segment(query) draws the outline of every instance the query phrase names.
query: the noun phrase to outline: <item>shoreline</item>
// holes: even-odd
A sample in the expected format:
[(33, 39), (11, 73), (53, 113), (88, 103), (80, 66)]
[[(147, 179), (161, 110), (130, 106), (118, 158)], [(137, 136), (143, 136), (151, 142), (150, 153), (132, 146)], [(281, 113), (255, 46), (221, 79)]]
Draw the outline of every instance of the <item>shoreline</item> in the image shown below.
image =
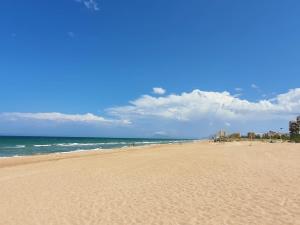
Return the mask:
[(55, 161), (67, 159), (96, 156), (106, 154), (110, 154), (110, 153), (114, 154), (119, 152), (139, 150), (145, 149), (153, 147), (159, 147), (173, 145), (191, 144), (192, 143), (208, 142), (208, 140), (192, 140), (194, 141), (179, 142), (171, 143), (153, 144), (149, 144), (137, 146), (129, 146), (117, 148), (112, 148), (102, 149), (102, 148), (86, 150), (77, 150), (66, 152), (60, 152), (50, 153), (31, 155), (25, 155), (6, 157), (0, 157), (0, 168), (17, 166), (27, 164), (44, 162), (51, 161)]
[(149, 144), (137, 146), (129, 146), (117, 148), (112, 148), (102, 149), (102, 148), (86, 150), (78, 150), (66, 152), (60, 152), (50, 153), (31, 155), (26, 155), (6, 157), (0, 157), (0, 168), (11, 167), (27, 164), (38, 163), (50, 161), (56, 161), (75, 158), (88, 157), (99, 156), (109, 154), (114, 154), (123, 152), (134, 151), (140, 151), (140, 150), (158, 147), (175, 146), (181, 146), (183, 145), (207, 143), (211, 145), (226, 145), (234, 143), (236, 144), (239, 143), (244, 144), (246, 143), (250, 145), (255, 144), (271, 144), (269, 145), (278, 144), (294, 144), (296, 143), (280, 142), (272, 143), (264, 141), (257, 140), (253, 141), (241, 140), (243, 141), (221, 142), (213, 142), (207, 139), (202, 140), (196, 140), (184, 142), (169, 143), (157, 144)]
[(55, 137), (28, 137), (29, 139), (26, 137), (10, 136), (6, 139), (2, 140), (3, 136), (0, 136), (0, 158), (23, 157), (39, 155), (57, 154), (64, 153), (71, 153), (83, 151), (89, 151), (108, 150), (124, 148), (144, 146), (156, 144), (168, 144), (177, 143), (192, 142), (196, 139), (159, 139), (137, 138), (80, 138), (60, 137), (60, 140)]

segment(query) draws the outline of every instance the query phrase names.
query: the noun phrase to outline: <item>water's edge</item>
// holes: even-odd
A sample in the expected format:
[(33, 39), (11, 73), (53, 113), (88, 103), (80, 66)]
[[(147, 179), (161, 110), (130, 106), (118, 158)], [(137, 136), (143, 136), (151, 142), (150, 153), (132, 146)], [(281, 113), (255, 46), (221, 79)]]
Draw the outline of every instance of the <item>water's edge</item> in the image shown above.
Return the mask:
[(0, 136), (0, 158), (19, 157), (25, 156), (44, 155), (55, 153), (55, 154), (66, 153), (70, 153), (86, 151), (110, 150), (115, 149), (119, 149), (137, 146), (144, 146), (160, 144), (165, 144), (182, 143), (194, 141), (189, 139), (159, 139), (125, 138), (91, 138), (49, 137), (26, 137)]

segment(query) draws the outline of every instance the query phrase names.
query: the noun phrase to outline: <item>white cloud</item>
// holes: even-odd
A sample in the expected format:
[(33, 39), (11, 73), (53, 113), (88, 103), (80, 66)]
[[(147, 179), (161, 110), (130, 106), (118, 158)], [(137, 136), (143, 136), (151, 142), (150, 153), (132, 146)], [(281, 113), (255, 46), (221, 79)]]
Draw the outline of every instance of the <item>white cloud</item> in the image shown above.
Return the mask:
[(242, 96), (242, 93), (236, 93), (238, 94), (234, 94), (233, 97), (238, 97)]
[(243, 89), (238, 87), (234, 89), (236, 90), (235, 91), (239, 92), (243, 91)]
[[(288, 121), (295, 118), (300, 112), (300, 87), (276, 96), (271, 99), (256, 101), (245, 100), (228, 92), (219, 92), (195, 90), (178, 94), (173, 94), (162, 96), (156, 96), (144, 95), (132, 101), (127, 105), (106, 109), (106, 116), (95, 115), (90, 113), (84, 114), (65, 114), (57, 112), (41, 113), (26, 113), (14, 112), (0, 113), (0, 132), (6, 132), (10, 129), (14, 133), (26, 127), (30, 130), (36, 130), (37, 134), (42, 128), (46, 134), (51, 127), (59, 128), (59, 130), (55, 130), (54, 134), (64, 129), (72, 129), (75, 124), (86, 132), (90, 132), (98, 136), (97, 130), (101, 130), (101, 135), (138, 136), (152, 136), (158, 131), (163, 131), (167, 132), (168, 136), (177, 137), (201, 137), (212, 134), (219, 129), (225, 129), (229, 131), (240, 132), (246, 132), (250, 130), (262, 132), (272, 129), (279, 129), (279, 127), (288, 127)], [(67, 132), (72, 133), (73, 129)]]
[(14, 112), (10, 112), (8, 113), (0, 113), (0, 118), (10, 120), (42, 120), (46, 121), (63, 122), (73, 122), (92, 123), (96, 123), (117, 124), (130, 124), (130, 120), (120, 120), (106, 119), (106, 118), (89, 113), (85, 114), (65, 114), (56, 112), (44, 113), (26, 113)]
[(205, 119), (207, 118), (223, 120), (227, 122), (231, 121), (256, 120), (254, 121), (267, 120), (278, 118), (287, 118), (296, 113), (300, 113), (300, 88), (293, 89), (284, 94), (278, 95), (274, 99), (266, 100), (262, 100), (255, 102), (244, 100), (232, 95), (228, 92), (214, 92), (195, 90), (191, 92), (178, 95), (173, 94), (163, 97), (156, 97), (145, 95), (133, 101), (131, 101), (129, 105), (118, 107), (108, 109), (108, 112), (113, 115), (122, 118), (133, 120), (152, 117), (153, 118), (160, 118), (181, 121), (191, 121)]
[(153, 91), (154, 94), (163, 95), (166, 93), (166, 90), (160, 87), (155, 87), (154, 86)]
[(75, 0), (76, 2), (84, 4), (85, 7), (90, 10), (97, 11), (99, 10), (98, 4), (96, 0)]
[(231, 125), (231, 123), (227, 122), (225, 122), (225, 125), (228, 127), (232, 126)]
[(260, 88), (255, 84), (251, 84), (251, 88), (256, 89)]

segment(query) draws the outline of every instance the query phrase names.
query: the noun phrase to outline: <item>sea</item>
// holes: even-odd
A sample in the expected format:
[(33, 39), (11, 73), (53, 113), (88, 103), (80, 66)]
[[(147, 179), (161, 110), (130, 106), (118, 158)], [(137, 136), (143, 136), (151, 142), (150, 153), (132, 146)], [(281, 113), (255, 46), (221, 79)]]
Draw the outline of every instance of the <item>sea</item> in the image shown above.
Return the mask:
[(160, 139), (138, 138), (110, 138), (98, 137), (94, 138), (78, 137), (31, 137), (9, 136), (0, 136), (0, 157), (8, 157), (25, 156), (46, 154), (55, 153), (65, 153), (79, 151), (99, 150), (108, 149), (122, 148), (134, 146), (140, 146), (158, 144), (167, 144), (187, 142), (192, 140), (180, 139)]

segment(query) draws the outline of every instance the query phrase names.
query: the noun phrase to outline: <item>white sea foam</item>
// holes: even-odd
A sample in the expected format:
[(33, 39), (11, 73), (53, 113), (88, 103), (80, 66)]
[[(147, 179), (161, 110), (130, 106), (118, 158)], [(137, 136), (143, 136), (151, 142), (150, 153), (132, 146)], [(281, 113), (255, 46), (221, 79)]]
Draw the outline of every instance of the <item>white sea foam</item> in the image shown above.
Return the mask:
[(102, 143), (62, 143), (56, 144), (56, 146), (65, 147), (83, 146), (93, 146), (108, 145), (119, 145), (128, 144), (128, 142), (104, 142)]
[[(66, 147), (70, 147), (91, 146), (95, 146), (112, 145), (138, 145), (155, 144), (173, 143), (181, 142), (179, 141), (167, 141), (161, 140), (163, 141), (129, 141), (123, 142), (125, 141), (119, 142), (108, 142), (90, 143), (61, 143), (55, 144), (55, 146)], [(42, 147), (42, 145), (40, 146), (36, 146), (38, 147)]]
[(13, 155), (11, 156), (0, 156), (0, 159), (15, 158), (25, 157), (23, 156), (25, 155)]
[(61, 152), (56, 152), (53, 154), (67, 154), (79, 152), (83, 152), (94, 151), (98, 151), (103, 149), (100, 147), (99, 148), (91, 149), (85, 150), (87, 149), (81, 149), (69, 151)]
[(105, 143), (59, 143), (61, 144), (56, 144), (56, 146), (66, 147), (81, 146), (96, 146), (104, 144)]
[(53, 146), (51, 145), (47, 144), (49, 145), (46, 144), (44, 145), (34, 145), (34, 147), (48, 147)]
[(27, 146), (25, 145), (17, 145), (13, 146), (7, 146), (1, 147), (4, 149), (17, 149), (24, 148)]
[(166, 143), (168, 142), (162, 141), (143, 141), (141, 142), (134, 142), (134, 144), (155, 144)]
[(106, 142), (104, 143), (100, 143), (103, 145), (117, 145), (124, 144), (128, 144), (128, 142)]

